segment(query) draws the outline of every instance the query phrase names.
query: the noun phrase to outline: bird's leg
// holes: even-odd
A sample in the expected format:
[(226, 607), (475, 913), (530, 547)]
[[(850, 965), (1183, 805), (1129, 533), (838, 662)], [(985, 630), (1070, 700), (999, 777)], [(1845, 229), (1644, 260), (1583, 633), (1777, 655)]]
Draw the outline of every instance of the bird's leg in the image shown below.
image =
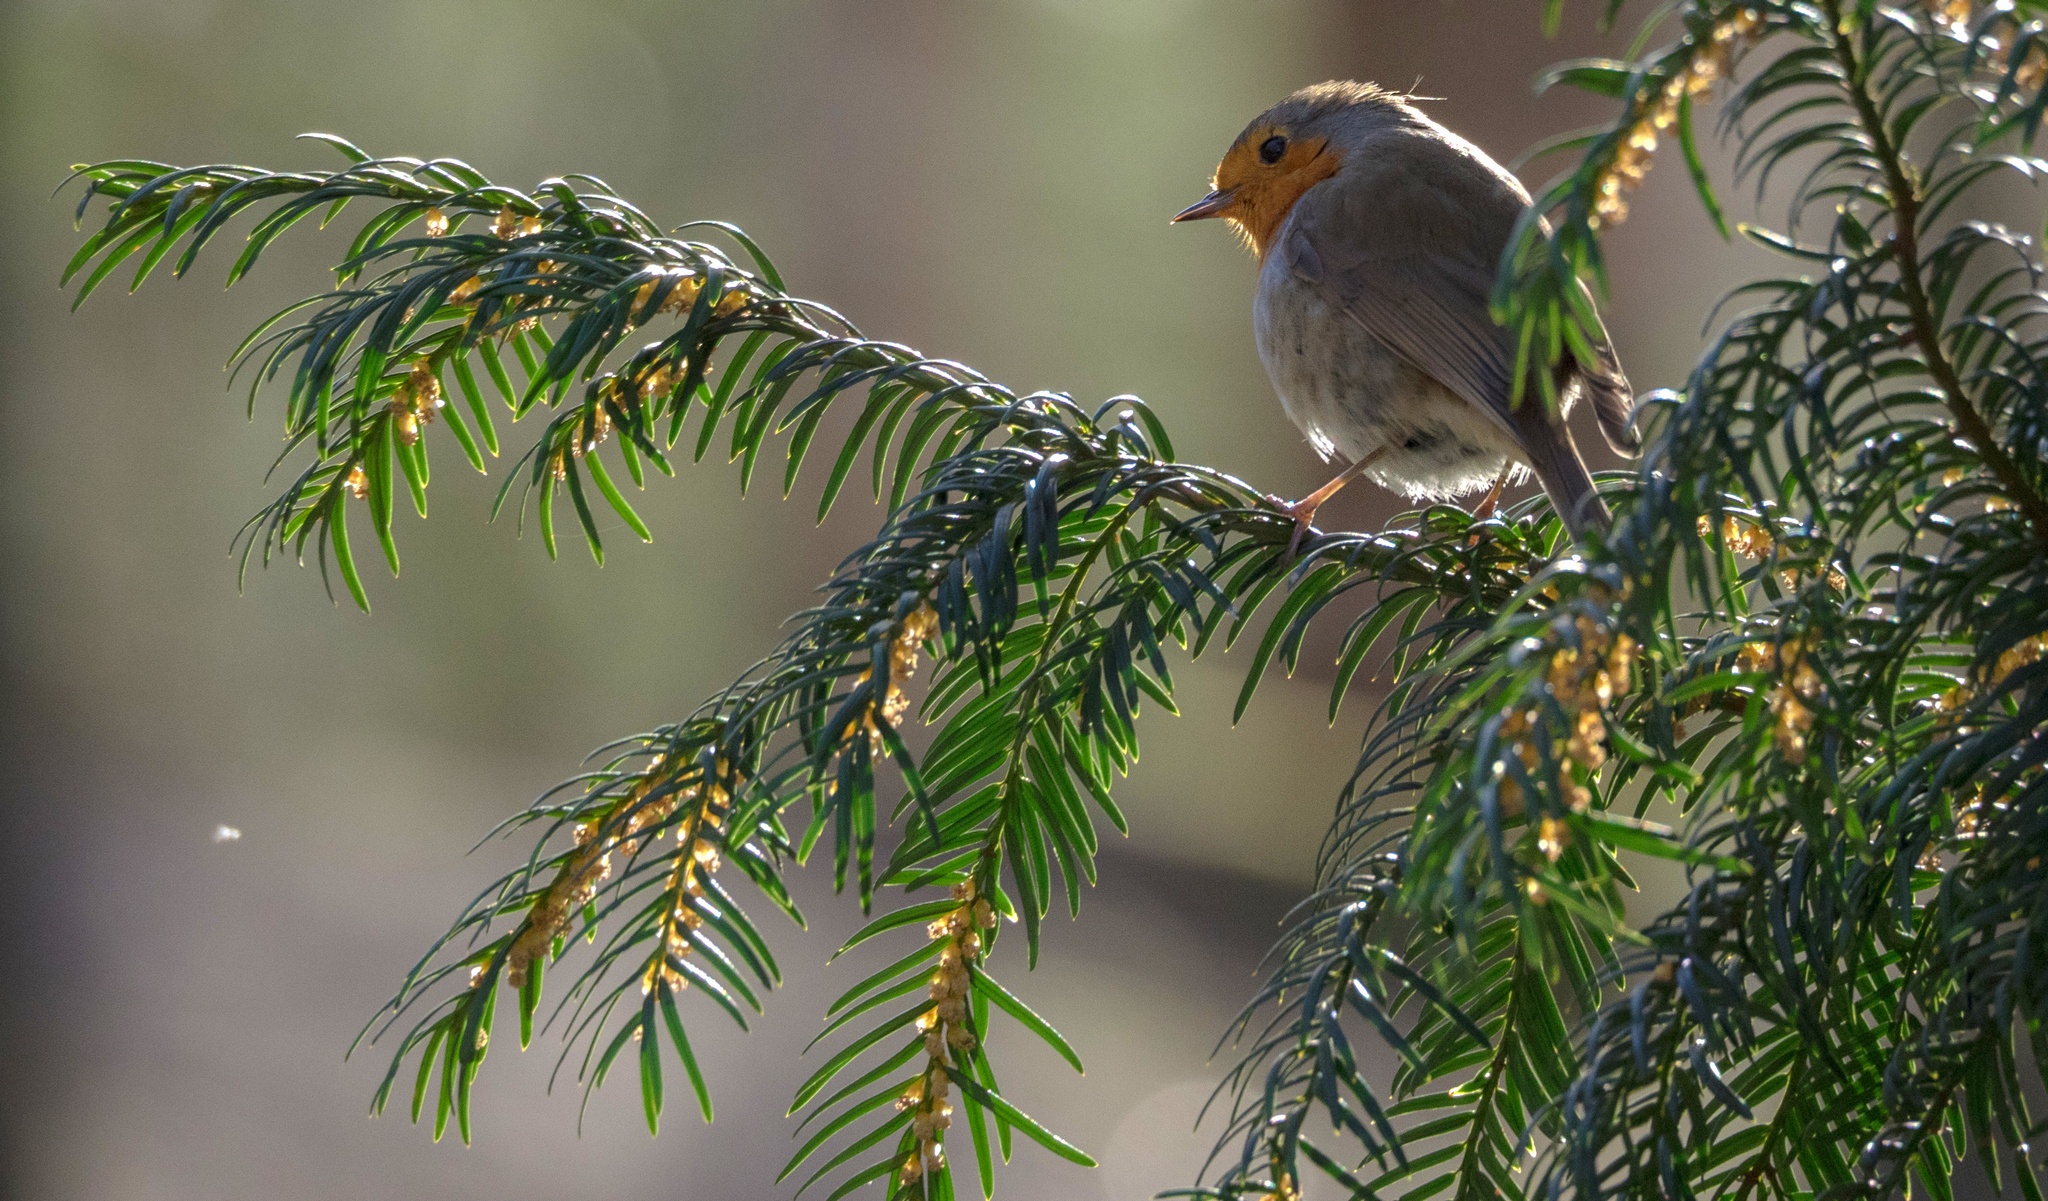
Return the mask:
[(1330, 481), (1307, 496), (1295, 502), (1280, 502), (1280, 507), (1294, 519), (1295, 529), (1289, 548), (1290, 557), (1296, 552), (1318, 509), (1380, 456), (1384, 451), (1384, 446), (1364, 456), (1350, 465)]
[(1514, 465), (1511, 461), (1506, 464), (1485, 496), (1471, 512), (1471, 524), (1474, 528), (1470, 532), (1467, 542), (1468, 547), (1477, 546), (1482, 536), (1476, 527), (1494, 515), (1509, 475)]
[(1474, 524), (1488, 520), (1495, 512), (1514, 464), (1510, 462), (1505, 465), (1488, 492), (1478, 505), (1473, 510), (1471, 516)]

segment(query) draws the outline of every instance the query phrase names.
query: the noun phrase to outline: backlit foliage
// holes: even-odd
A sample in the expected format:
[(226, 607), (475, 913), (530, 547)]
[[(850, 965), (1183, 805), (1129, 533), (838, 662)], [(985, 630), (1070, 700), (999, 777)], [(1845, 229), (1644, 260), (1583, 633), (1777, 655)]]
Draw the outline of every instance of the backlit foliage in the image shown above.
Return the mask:
[[(1227, 1044), (1241, 1056), (1218, 1092), (1226, 1130), (1198, 1195), (1294, 1199), (1314, 1173), (1359, 1196), (1765, 1197), (1943, 1195), (1960, 1156), (2029, 1197), (2048, 965), (2033, 936), (2048, 913), (2048, 501), (2048, 385), (2038, 247), (1970, 206), (1983, 179), (2032, 172), (2048, 47), (2034, 4), (1812, 2), (1660, 8), (1631, 60), (1566, 63), (1549, 77), (1613, 99), (1612, 122), (1554, 145), (1579, 159), (1544, 191), (1505, 258), (1495, 306), (1533, 364), (1586, 341), (1576, 277), (1602, 278), (1598, 233), (1620, 221), (1661, 144), (1684, 159), (1712, 222), (1727, 231), (1694, 125), (1714, 105), (1745, 180), (1784, 205), (1785, 229), (1742, 228), (1786, 265), (1731, 297), (1685, 387), (1645, 398), (1649, 446), (1634, 476), (1605, 481), (1619, 519), (1605, 544), (1572, 547), (1540, 496), (1480, 523), (1440, 506), (1374, 534), (1322, 534), (1290, 558), (1291, 521), (1251, 486), (1175, 458), (1166, 431), (1139, 400), (1015, 394), (962, 366), (864, 337), (827, 308), (789, 295), (765, 255), (729, 225), (665, 230), (590, 176), (507, 189), (458, 161), (373, 158), (337, 138), (338, 173), (112, 162), (80, 170), (110, 215), (71, 264), (81, 298), (124, 264), (185, 268), (238, 213), (258, 213), (230, 279), (296, 221), (372, 209), (331, 290), (279, 315), (237, 357), (281, 398), (296, 476), (245, 532), (244, 555), (312, 557), (367, 605), (350, 528), (368, 528), (394, 571), (399, 497), (425, 513), (433, 445), (486, 470), (505, 417), (542, 425), (503, 480), (552, 555), (564, 511), (601, 561), (600, 509), (649, 537), (623, 486), (711, 452), (792, 489), (807, 460), (824, 464), (820, 517), (850, 482), (886, 501), (889, 515), (756, 669), (680, 721), (598, 750), (583, 772), (514, 818), (535, 849), (464, 912), (372, 1025), (396, 1050), (379, 1094), (470, 1136), (472, 1088), (504, 1001), (525, 1046), (547, 998), (579, 1081), (631, 1068), (654, 1127), (676, 1063), (707, 1120), (712, 1096), (688, 1033), (716, 1009), (743, 1027), (779, 971), (747, 903), (796, 915), (783, 876), (817, 854), (874, 918), (848, 945), (885, 939), (902, 953), (830, 1006), (826, 1059), (795, 1097), (800, 1145), (782, 1174), (829, 1196), (989, 1194), (1019, 1135), (1080, 1164), (1089, 1156), (1004, 1098), (994, 1066), (1014, 1025), (1079, 1068), (1066, 1040), (991, 973), (1004, 945), (1028, 966), (1054, 903), (1076, 910), (1145, 706), (1172, 709), (1174, 659), (1248, 639), (1243, 707), (1275, 660), (1292, 669), (1318, 616), (1343, 614), (1331, 716), (1369, 660), (1390, 683), (1317, 862), (1317, 882)], [(1686, 895), (1665, 913), (1628, 911), (1631, 863), (1682, 864)]]

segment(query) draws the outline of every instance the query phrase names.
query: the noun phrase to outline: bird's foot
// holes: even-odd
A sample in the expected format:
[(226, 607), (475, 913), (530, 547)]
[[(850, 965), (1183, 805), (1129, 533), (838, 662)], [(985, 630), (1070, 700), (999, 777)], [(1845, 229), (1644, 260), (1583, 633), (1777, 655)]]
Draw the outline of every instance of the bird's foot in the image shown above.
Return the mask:
[(1325, 497), (1313, 494), (1301, 500), (1290, 502), (1277, 497), (1267, 497), (1270, 502), (1293, 519), (1294, 531), (1288, 546), (1288, 557), (1292, 560), (1296, 556), (1305, 537), (1313, 528), (1313, 519)]
[(1295, 529), (1289, 545), (1289, 559), (1295, 556), (1304, 537), (1312, 528), (1312, 520), (1320, 505), (1328, 500), (1385, 452), (1381, 447), (1354, 462), (1333, 479), (1301, 500), (1289, 502), (1276, 497), (1268, 497), (1269, 501), (1294, 519)]

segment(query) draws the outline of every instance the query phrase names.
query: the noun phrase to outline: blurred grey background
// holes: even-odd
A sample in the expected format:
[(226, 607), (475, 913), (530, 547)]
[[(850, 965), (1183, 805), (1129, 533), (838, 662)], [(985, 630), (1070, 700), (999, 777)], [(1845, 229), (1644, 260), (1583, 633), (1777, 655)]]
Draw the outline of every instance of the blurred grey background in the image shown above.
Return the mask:
[[(640, 503), (657, 543), (618, 541), (601, 571), (572, 542), (556, 564), (506, 522), (483, 524), (492, 488), (440, 443), (431, 523), (402, 518), (403, 580), (372, 577), (373, 617), (329, 605), (316, 572), (275, 566), (237, 595), (228, 539), (271, 494), (261, 475), (278, 448), (276, 410), (223, 392), (222, 360), (253, 323), (323, 283), (341, 238), (294, 233), (229, 293), (225, 240), (182, 282), (161, 276), (131, 299), (112, 283), (74, 317), (55, 281), (77, 238), (57, 183), (72, 162), (128, 157), (326, 168), (338, 160), (295, 133), (332, 130), (377, 153), (458, 156), (513, 184), (573, 170), (599, 174), (660, 219), (729, 218), (759, 237), (798, 292), (838, 305), (868, 332), (970, 362), (1016, 387), (1146, 396), (1171, 424), (1182, 453), (1295, 496), (1326, 477), (1273, 398), (1251, 344), (1252, 264), (1220, 226), (1169, 227), (1246, 120), (1295, 86), (1334, 76), (1420, 86), (1438, 117), (1503, 158), (1599, 112), (1581, 97), (1532, 98), (1531, 80), (1547, 61), (1625, 44), (1596, 35), (1585, 3), (1556, 42), (1537, 35), (1539, 4), (1006, 0), (983, 3), (259, 3), (248, 0), (14, 0), (0, 19), (0, 748), (7, 812), (1, 1180), (12, 1196), (53, 1200), (788, 1195), (771, 1181), (788, 1149), (787, 1097), (811, 1067), (795, 1053), (852, 973), (824, 961), (856, 916), (816, 870), (798, 879), (813, 929), (773, 931), (789, 978), (750, 1037), (705, 1010), (697, 1025), (720, 1116), (705, 1128), (679, 1096), (650, 1141), (630, 1081), (599, 1094), (578, 1137), (576, 1090), (543, 1091), (553, 1049), (497, 1050), (480, 1081), (476, 1145), (436, 1145), (400, 1116), (364, 1120), (383, 1052), (341, 1060), (350, 1037), (459, 906), (525, 848), (470, 843), (604, 740), (678, 716), (745, 667), (879, 513), (855, 497), (826, 525), (712, 462), (655, 482)], [(1135, 1198), (1187, 1183), (1210, 1137), (1189, 1128), (1222, 1063), (1208, 1058), (1286, 908), (1299, 897), (1372, 698), (1326, 726), (1327, 653), (1267, 688), (1243, 725), (1227, 724), (1244, 654), (1186, 668), (1184, 717), (1144, 722), (1145, 761), (1120, 794), (1134, 825), (1074, 924), (1056, 917), (1035, 974), (1007, 955), (1012, 986), (1068, 1033), (1091, 1069), (1082, 1079), (1015, 1034), (996, 1050), (1016, 1097), (1105, 1161), (1089, 1173), (1025, 1147), (1003, 1181), (1010, 1197)], [(1681, 379), (1707, 306), (1754, 261), (1713, 238), (1675, 160), (1664, 162), (1613, 237), (1612, 326), (1630, 374), (1644, 388)], [(1395, 506), (1359, 485), (1324, 511), (1326, 525), (1379, 523)]]

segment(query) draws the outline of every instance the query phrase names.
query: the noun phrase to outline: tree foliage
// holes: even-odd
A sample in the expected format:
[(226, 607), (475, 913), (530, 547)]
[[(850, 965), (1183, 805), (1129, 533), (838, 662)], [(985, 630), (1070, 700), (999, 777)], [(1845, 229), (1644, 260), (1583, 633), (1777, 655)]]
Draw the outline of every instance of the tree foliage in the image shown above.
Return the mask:
[[(534, 851), (468, 907), (372, 1024), (396, 1049), (378, 1096), (469, 1137), (471, 1094), (503, 999), (528, 1043), (548, 990), (578, 1079), (593, 1088), (627, 1057), (654, 1127), (677, 1063), (705, 1119), (713, 1108), (688, 1032), (715, 1008), (743, 1027), (778, 968), (733, 879), (796, 920), (783, 873), (819, 852), (873, 920), (853, 938), (903, 950), (830, 1006), (829, 1055), (795, 1097), (800, 1145), (782, 1175), (838, 1196), (953, 1197), (969, 1153), (984, 1196), (1019, 1136), (1083, 1164), (1087, 1155), (1003, 1097), (989, 1039), (1012, 1023), (1079, 1068), (1067, 1042), (990, 972), (1005, 927), (1029, 964), (1053, 904), (1076, 911), (1146, 704), (1172, 710), (1174, 660), (1252, 638), (1240, 712), (1275, 661), (1291, 669), (1319, 616), (1345, 614), (1330, 715), (1371, 658), (1391, 681), (1317, 863), (1317, 882), (1230, 1039), (1242, 1056), (1218, 1092), (1228, 1125), (1199, 1196), (1291, 1198), (1317, 1173), (1359, 1196), (1760, 1197), (1942, 1195), (1967, 1149), (1994, 1179), (2039, 1197), (2026, 1088), (2040, 1082), (2048, 969), (2033, 937), (2048, 914), (2048, 501), (2048, 311), (2035, 244), (1970, 207), (1984, 179), (2035, 172), (2048, 34), (2026, 4), (1694, 3), (1657, 10), (1628, 60), (1565, 63), (1547, 78), (1612, 98), (1612, 121), (1549, 146), (1576, 159), (1541, 195), (1504, 258), (1495, 308), (1534, 365), (1586, 340), (1579, 277), (1602, 278), (1599, 231), (1620, 221), (1659, 141), (1675, 142), (1712, 222), (1728, 231), (1694, 128), (1711, 101), (1747, 183), (1786, 202), (1784, 229), (1741, 228), (1786, 265), (1731, 295), (1685, 387), (1644, 398), (1653, 435), (1638, 470), (1603, 483), (1620, 516), (1609, 538), (1575, 547), (1539, 496), (1483, 522), (1438, 506), (1374, 534), (1320, 534), (1290, 556), (1291, 520), (1246, 483), (1176, 459), (1165, 428), (1139, 400), (1016, 394), (960, 365), (866, 338), (828, 308), (789, 295), (765, 255), (730, 225), (662, 227), (588, 175), (511, 190), (457, 161), (377, 158), (329, 137), (348, 165), (331, 173), (113, 162), (80, 169), (109, 216), (70, 264), (80, 298), (131, 261), (135, 286), (172, 253), (178, 274), (244, 209), (259, 213), (229, 280), (295, 222), (371, 208), (330, 290), (279, 314), (237, 352), (254, 385), (282, 393), (294, 478), (244, 532), (243, 556), (311, 555), (367, 606), (349, 530), (357, 499), (393, 572), (399, 496), (426, 513), (432, 423), (481, 471), (501, 448), (494, 414), (542, 422), (498, 494), (532, 510), (550, 555), (564, 507), (601, 562), (600, 506), (648, 537), (621, 484), (717, 449), (748, 479), (777, 458), (785, 494), (819, 450), (825, 512), (850, 482), (887, 501), (889, 515), (766, 660), (682, 721), (614, 743), (512, 821)], [(1645, 857), (1683, 864), (1688, 891), (1669, 911), (1632, 917), (1623, 899)], [(1359, 1040), (1390, 1045), (1401, 1067), (1372, 1079)], [(816, 444), (834, 407), (853, 414), (829, 452)]]

